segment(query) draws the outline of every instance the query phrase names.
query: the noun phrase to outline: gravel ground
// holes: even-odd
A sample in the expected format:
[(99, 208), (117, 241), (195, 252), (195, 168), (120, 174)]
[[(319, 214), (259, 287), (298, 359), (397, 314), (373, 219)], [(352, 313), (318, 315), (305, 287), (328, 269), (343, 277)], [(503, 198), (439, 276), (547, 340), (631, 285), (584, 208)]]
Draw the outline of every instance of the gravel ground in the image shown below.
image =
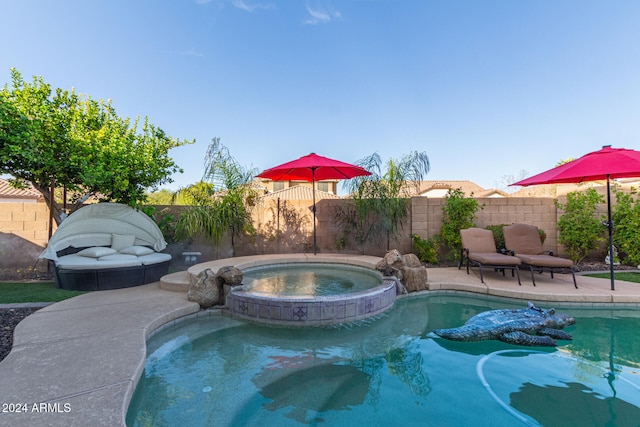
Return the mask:
[(9, 309), (0, 309), (0, 362), (8, 355), (12, 347), (13, 341), (13, 335), (14, 329), (18, 323), (26, 317), (39, 309), (40, 308), (11, 308)]

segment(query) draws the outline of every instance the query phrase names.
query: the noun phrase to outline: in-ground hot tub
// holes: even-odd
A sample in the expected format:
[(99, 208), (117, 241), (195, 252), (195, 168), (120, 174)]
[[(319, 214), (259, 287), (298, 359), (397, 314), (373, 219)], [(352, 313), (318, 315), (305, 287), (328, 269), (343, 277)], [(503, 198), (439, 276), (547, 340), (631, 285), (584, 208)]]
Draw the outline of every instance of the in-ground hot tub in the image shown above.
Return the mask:
[(392, 278), (383, 278), (380, 273), (370, 268), (336, 262), (328, 263), (311, 262), (299, 263), (279, 263), (243, 269), (244, 277), (243, 286), (234, 287), (228, 295), (226, 304), (233, 316), (265, 323), (300, 326), (321, 325), (351, 322), (379, 314), (392, 307), (396, 297), (396, 281)]

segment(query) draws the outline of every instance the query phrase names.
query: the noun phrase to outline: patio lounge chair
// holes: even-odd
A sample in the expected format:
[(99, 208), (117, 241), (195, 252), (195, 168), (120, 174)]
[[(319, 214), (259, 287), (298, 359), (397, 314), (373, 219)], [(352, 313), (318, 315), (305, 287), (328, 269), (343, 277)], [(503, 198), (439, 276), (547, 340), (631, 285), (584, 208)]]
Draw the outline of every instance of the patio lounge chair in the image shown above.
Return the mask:
[(542, 272), (549, 271), (553, 279), (553, 271), (564, 271), (569, 270), (572, 275), (575, 288), (578, 288), (576, 281), (574, 270), (574, 264), (572, 260), (556, 256), (550, 251), (546, 253), (543, 249), (542, 244), (538, 230), (536, 226), (525, 224), (518, 223), (503, 227), (503, 231), (506, 248), (522, 261), (522, 264), (528, 266), (531, 272), (533, 285), (535, 285), (534, 271)]
[(479, 267), (481, 282), (484, 284), (482, 267), (488, 267), (503, 271), (502, 272), (504, 276), (506, 269), (511, 269), (513, 274), (515, 270), (517, 276), (519, 285), (521, 285), (518, 266), (521, 264), (521, 260), (513, 256), (497, 252), (493, 232), (486, 229), (474, 228), (460, 230), (462, 244), (461, 257), (458, 267), (460, 269), (462, 263), (466, 261), (467, 274), (469, 274), (469, 268), (471, 264), (475, 265)]

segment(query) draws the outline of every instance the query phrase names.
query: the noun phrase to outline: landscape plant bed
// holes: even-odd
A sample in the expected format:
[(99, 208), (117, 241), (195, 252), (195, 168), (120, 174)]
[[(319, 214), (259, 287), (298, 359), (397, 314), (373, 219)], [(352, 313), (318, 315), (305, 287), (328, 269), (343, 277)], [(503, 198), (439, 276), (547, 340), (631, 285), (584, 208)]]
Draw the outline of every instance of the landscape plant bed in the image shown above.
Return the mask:
[(0, 309), (0, 362), (8, 355), (11, 350), (13, 342), (13, 333), (17, 324), (26, 317), (39, 309), (35, 307)]

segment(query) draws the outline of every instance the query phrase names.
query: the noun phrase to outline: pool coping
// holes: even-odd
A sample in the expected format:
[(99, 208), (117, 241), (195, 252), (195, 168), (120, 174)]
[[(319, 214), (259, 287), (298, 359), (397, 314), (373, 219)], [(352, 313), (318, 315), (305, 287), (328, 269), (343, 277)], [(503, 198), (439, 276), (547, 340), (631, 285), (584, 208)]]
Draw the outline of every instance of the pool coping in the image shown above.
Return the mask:
[[(125, 425), (126, 410), (144, 367), (146, 355), (146, 340), (159, 328), (185, 316), (202, 314), (197, 304), (188, 301), (184, 292), (175, 292), (161, 288), (159, 282), (132, 288), (88, 293), (44, 307), (28, 317), (16, 327), (12, 352), (0, 363), (0, 403), (14, 412), (3, 412), (0, 406), (0, 424), (19, 426), (43, 425), (78, 426), (90, 425), (103, 426)], [(579, 289), (575, 289), (570, 275), (556, 274), (553, 280), (546, 274), (536, 276), (536, 288), (532, 284), (527, 272), (522, 273), (522, 287), (514, 278), (490, 271), (484, 273), (485, 284), (480, 283), (478, 269), (473, 269), (470, 274), (456, 268), (429, 268), (429, 290), (417, 294), (467, 292), (501, 298), (528, 300), (542, 306), (611, 306), (640, 308), (640, 285), (616, 281), (616, 291), (610, 291), (610, 280), (578, 276)], [(381, 258), (372, 256), (295, 254), (282, 256), (270, 255), (219, 260), (209, 264), (209, 268), (240, 262), (266, 262), (291, 258), (323, 259), (348, 258), (352, 263), (373, 264)]]

